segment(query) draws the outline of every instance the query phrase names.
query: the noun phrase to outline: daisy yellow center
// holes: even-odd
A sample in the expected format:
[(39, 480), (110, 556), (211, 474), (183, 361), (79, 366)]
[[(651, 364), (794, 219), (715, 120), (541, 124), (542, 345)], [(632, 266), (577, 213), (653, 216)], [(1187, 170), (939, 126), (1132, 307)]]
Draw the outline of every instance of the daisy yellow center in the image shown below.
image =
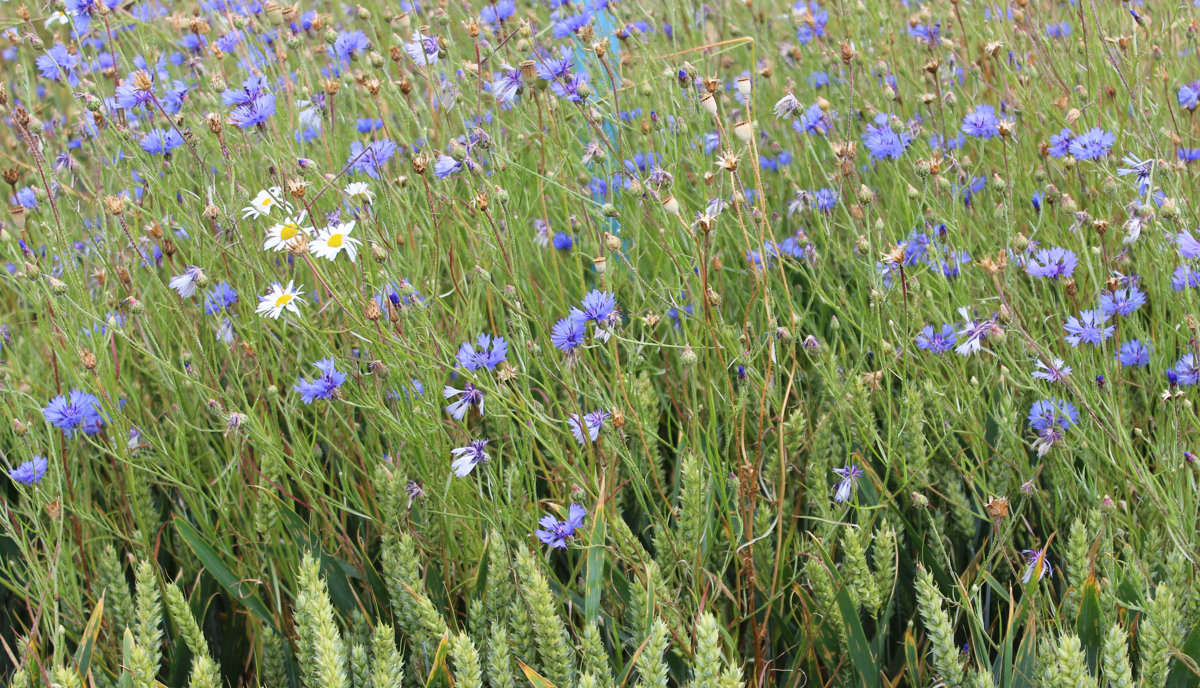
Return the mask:
[(294, 238), (298, 234), (299, 230), (298, 226), (294, 224), (285, 224), (281, 226), (280, 237), (283, 241), (288, 241)]
[(275, 307), (282, 307), (289, 303), (293, 298), (293, 294), (283, 294), (276, 298), (275, 303)]
[(261, 205), (264, 207), (270, 207), (274, 202), (273, 198), (268, 197), (261, 201)]
[(327, 242), (330, 247), (335, 248), (340, 248), (343, 244), (343, 234), (334, 234), (329, 237)]

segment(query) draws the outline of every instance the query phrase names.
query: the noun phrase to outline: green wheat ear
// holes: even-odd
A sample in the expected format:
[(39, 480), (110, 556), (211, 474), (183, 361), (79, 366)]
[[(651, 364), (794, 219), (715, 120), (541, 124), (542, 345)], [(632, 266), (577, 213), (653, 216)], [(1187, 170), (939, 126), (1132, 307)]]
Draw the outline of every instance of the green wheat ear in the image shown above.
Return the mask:
[(1111, 688), (1133, 688), (1134, 685), (1129, 657), (1127, 633), (1118, 625), (1114, 624), (1109, 629), (1105, 637), (1103, 648), (1103, 665), (1104, 679)]
[(639, 677), (637, 688), (666, 688), (668, 681), (668, 669), (664, 659), (668, 644), (669, 632), (666, 623), (660, 618), (656, 618), (652, 624), (635, 664)]
[(511, 646), (504, 624), (493, 622), (488, 636), (489, 650), (487, 654), (487, 677), (490, 688), (515, 688)]
[(963, 659), (954, 641), (954, 628), (943, 606), (943, 599), (930, 572), (922, 567), (918, 572), (916, 583), (917, 598), (920, 614), (928, 631), (934, 667), (938, 675), (945, 683), (948, 688), (962, 688), (965, 684), (965, 668)]
[(161, 650), (162, 633), (160, 625), (162, 617), (162, 608), (157, 576), (151, 563), (144, 560), (138, 563), (136, 571), (136, 621), (134, 637), (135, 642), (156, 658)]
[(1146, 617), (1138, 635), (1142, 683), (1147, 688), (1165, 686), (1174, 650), (1183, 640), (1180, 611), (1175, 602), (1175, 596), (1167, 583), (1160, 583), (1148, 607)]
[(464, 633), (458, 633), (451, 638), (450, 645), (450, 654), (453, 661), (455, 685), (460, 688), (483, 688), (482, 671), (479, 653), (469, 636)]
[(403, 656), (397, 648), (395, 634), (393, 628), (387, 624), (379, 624), (373, 631), (371, 643), (371, 688), (401, 688), (404, 677), (404, 663)]
[(522, 596), (528, 608), (538, 652), (546, 678), (557, 686), (569, 686), (573, 684), (575, 659), (565, 624), (558, 614), (556, 597), (551, 593), (548, 583), (533, 554), (522, 549), (517, 555), (516, 566), (519, 577)]
[(325, 583), (320, 576), (320, 564), (312, 554), (306, 554), (301, 563), (298, 579), (299, 594), (296, 603), (297, 634), (305, 645), (301, 667), (305, 688), (349, 688), (349, 680), (347, 676), (347, 655), (328, 595)]

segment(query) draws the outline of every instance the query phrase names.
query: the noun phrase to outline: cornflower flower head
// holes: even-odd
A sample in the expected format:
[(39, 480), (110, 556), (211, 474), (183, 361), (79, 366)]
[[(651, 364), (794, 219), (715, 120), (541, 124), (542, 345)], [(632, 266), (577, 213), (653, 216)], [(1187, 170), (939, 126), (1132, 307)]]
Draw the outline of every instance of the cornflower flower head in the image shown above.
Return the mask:
[(31, 485), (40, 483), (46, 472), (48, 467), (48, 463), (46, 459), (39, 455), (35, 455), (31, 459), (20, 464), (12, 469), (8, 474), (11, 479), (15, 482), (26, 485)]
[(213, 315), (224, 311), (228, 311), (238, 300), (238, 295), (236, 291), (228, 282), (222, 281), (212, 287), (206, 292), (204, 302), (204, 311), (206, 315)]
[(424, 35), (418, 30), (413, 33), (411, 41), (404, 44), (404, 50), (413, 61), (422, 66), (431, 66), (437, 63), (439, 59), (440, 47), (437, 37)]
[(311, 379), (299, 378), (294, 388), (301, 396), (304, 404), (311, 404), (317, 400), (331, 400), (337, 398), (339, 394), (339, 389), (346, 380), (346, 374), (337, 370), (334, 358), (328, 358), (315, 363), (314, 365), (322, 374)]
[(505, 104), (512, 104), (524, 88), (520, 67), (515, 68), (506, 63), (501, 63), (501, 69), (491, 84), (491, 90), (498, 103)]
[(500, 0), (492, 4), (485, 5), (480, 11), (480, 18), (484, 23), (491, 24), (496, 24), (513, 16), (516, 9), (515, 4), (513, 0)]
[(1058, 383), (1065, 382), (1068, 377), (1073, 373), (1072, 368), (1068, 365), (1060, 358), (1055, 358), (1052, 362), (1048, 364), (1044, 361), (1038, 359), (1035, 370), (1031, 373), (1033, 377), (1052, 383)]
[(1022, 554), (1026, 562), (1026, 569), (1022, 579), (1022, 584), (1028, 584), (1036, 573), (1039, 581), (1048, 576), (1053, 577), (1053, 570), (1049, 562), (1047, 554), (1047, 548), (1043, 547), (1042, 549), (1036, 550), (1023, 550)]
[(181, 135), (174, 128), (166, 129), (156, 128), (146, 133), (141, 139), (139, 144), (143, 151), (152, 155), (160, 155), (167, 156), (175, 149), (185, 144)]
[(356, 262), (358, 248), (361, 244), (360, 240), (349, 236), (355, 227), (355, 220), (347, 223), (341, 223), (325, 227), (310, 244), (311, 253), (316, 256), (325, 258), (331, 261), (335, 260), (340, 253), (345, 252), (352, 263)]
[(864, 475), (864, 471), (856, 464), (851, 463), (841, 468), (836, 468), (832, 470), (840, 479), (836, 484), (834, 490), (834, 502), (843, 503), (849, 501), (852, 496), (857, 485), (857, 481)]
[(1101, 345), (1104, 340), (1112, 336), (1115, 330), (1115, 326), (1106, 325), (1110, 317), (1100, 310), (1094, 309), (1081, 312), (1078, 317), (1071, 316), (1064, 325), (1064, 329), (1068, 334), (1064, 337), (1065, 341), (1074, 347), (1078, 347), (1081, 342), (1097, 346)]
[(535, 531), (535, 536), (544, 544), (557, 549), (567, 549), (569, 539), (573, 539), (578, 528), (582, 526), (587, 513), (585, 508), (577, 504), (571, 504), (568, 511), (568, 516), (566, 520), (560, 521), (548, 514), (539, 520), (540, 528)]
[(1061, 399), (1051, 398), (1037, 401), (1031, 407), (1028, 417), (1029, 427), (1037, 433), (1037, 439), (1032, 443), (1039, 456), (1043, 456), (1058, 442), (1062, 440), (1066, 431), (1078, 422), (1078, 412), (1073, 404)]
[(101, 433), (106, 421), (101, 413), (99, 400), (96, 396), (78, 389), (72, 389), (68, 395), (54, 397), (43, 410), (43, 416), (46, 421), (63, 431), (68, 438), (74, 437), (76, 433), (81, 431), (89, 436)]
[(1172, 385), (1185, 386), (1194, 386), (1200, 382), (1200, 365), (1197, 365), (1195, 355), (1190, 352), (1182, 356), (1180, 360), (1176, 362), (1172, 369), (1168, 371), (1168, 380)]
[(175, 276), (169, 281), (169, 285), (172, 289), (176, 290), (180, 297), (185, 299), (193, 296), (197, 290), (198, 282), (204, 282), (206, 279), (204, 271), (199, 267), (193, 265), (189, 265), (182, 274)]
[(1116, 356), (1122, 367), (1147, 367), (1149, 364), (1150, 347), (1138, 340), (1134, 339), (1122, 343), (1119, 348)]
[(616, 310), (615, 295), (597, 290), (592, 290), (582, 299), (580, 308), (571, 310), (571, 315), (587, 321), (591, 320), (600, 323), (606, 321)]
[(1177, 101), (1180, 106), (1193, 112), (1200, 103), (1200, 81), (1186, 83), (1180, 86), (1177, 93)]
[(551, 340), (554, 346), (563, 352), (570, 353), (582, 344), (586, 331), (586, 320), (581, 320), (571, 315), (558, 321), (553, 327), (551, 333)]
[(783, 119), (792, 116), (795, 112), (801, 108), (801, 104), (790, 89), (776, 103), (773, 108), (773, 112), (776, 118)]
[[(568, 414), (568, 424), (573, 435), (578, 443), (582, 445), (588, 440), (595, 441), (603, 427), (605, 422), (612, 414), (598, 410), (584, 415), (581, 424), (578, 414)], [(584, 433), (586, 429), (587, 439), (585, 440)]]
[(362, 31), (342, 31), (336, 38), (332, 44), (327, 47), (327, 54), (331, 57), (335, 57), (348, 64), (362, 54), (370, 50), (371, 43)]
[(863, 144), (868, 150), (873, 160), (898, 159), (905, 153), (911, 141), (911, 136), (905, 129), (897, 133), (891, 129), (888, 114), (880, 113), (875, 120), (876, 124), (867, 126), (862, 138)]
[(1154, 158), (1144, 161), (1131, 155), (1126, 155), (1122, 161), (1125, 167), (1118, 168), (1118, 176), (1123, 176), (1136, 175), (1136, 183), (1139, 195), (1144, 196), (1150, 188), (1150, 179), (1156, 162)]
[(1192, 288), (1200, 287), (1200, 272), (1187, 265), (1180, 265), (1174, 270), (1171, 281), (1171, 288), (1175, 291), (1183, 291)]
[(305, 224), (307, 210), (302, 212), (298, 217), (287, 217), (282, 221), (274, 224), (267, 230), (267, 238), (264, 242), (263, 249), (277, 252), (286, 251), (299, 235), (312, 236), (312, 229)]
[(380, 179), (380, 170), (395, 154), (398, 150), (398, 146), (389, 138), (384, 138), (364, 146), (361, 142), (355, 141), (351, 143), (347, 160), (347, 168), (359, 172), (363, 172), (373, 179)]
[(236, 107), (229, 117), (230, 121), (240, 129), (247, 129), (264, 124), (276, 111), (275, 94), (264, 92), (258, 97), (243, 105)]
[(989, 105), (980, 105), (963, 117), (961, 131), (967, 135), (984, 139), (988, 139), (999, 136), (999, 119), (995, 114), (994, 108)]
[(1074, 135), (1069, 128), (1064, 128), (1057, 134), (1051, 136), (1048, 146), (1048, 153), (1051, 158), (1060, 158), (1064, 157), (1070, 153), (1070, 148), (1074, 140)]
[(1146, 295), (1135, 286), (1128, 287), (1102, 293), (1100, 299), (1100, 309), (1106, 316), (1129, 316), (1146, 303)]
[(460, 365), (470, 371), (474, 371), (479, 368), (494, 370), (499, 365), (507, 360), (508, 342), (502, 337), (492, 337), (486, 334), (481, 334), (477, 338), (475, 346), (468, 342), (462, 343), (457, 353), (457, 359)]
[(116, 88), (113, 101), (115, 109), (134, 109), (141, 106), (149, 108), (154, 99), (153, 86), (153, 79), (145, 70), (139, 70), (128, 75), (121, 85)]
[(962, 356), (967, 357), (982, 350), (982, 341), (998, 326), (994, 317), (978, 321), (971, 318), (966, 308), (960, 308), (960, 313), (964, 319), (964, 323), (958, 332), (961, 341), (955, 348), (956, 353)]
[(1078, 264), (1078, 259), (1075, 253), (1067, 249), (1059, 247), (1052, 247), (1037, 250), (1028, 260), (1026, 264), (1026, 271), (1030, 276), (1057, 279), (1063, 279), (1071, 277)]
[(444, 386), (443, 395), (445, 399), (456, 399), (444, 409), (454, 418), (461, 421), (467, 414), (472, 407), (477, 407), (481, 416), (484, 416), (484, 392), (468, 382), (461, 390), (448, 385)]
[(813, 104), (804, 110), (793, 124), (793, 128), (798, 132), (802, 132), (811, 135), (823, 135), (829, 132), (830, 126), (830, 118), (817, 104)]
[(488, 461), (490, 457), (485, 448), (489, 441), (488, 439), (476, 439), (466, 445), (451, 450), (451, 454), (455, 457), (451, 465), (452, 469), (457, 477), (465, 477), (471, 473), (475, 467)]
[(957, 335), (954, 326), (950, 324), (943, 324), (940, 330), (935, 330), (934, 325), (925, 325), (915, 339), (919, 349), (940, 355), (955, 347)]
[(256, 313), (274, 319), (278, 319), (285, 309), (299, 316), (297, 303), (304, 292), (300, 289), (296, 288), (293, 281), (289, 281), (287, 287), (283, 287), (280, 283), (274, 283), (268, 293), (259, 297), (259, 303), (256, 309)]
[(1069, 146), (1069, 152), (1079, 160), (1097, 160), (1107, 155), (1115, 141), (1115, 135), (1098, 127), (1096, 127), (1074, 138)]
[(1200, 258), (1200, 242), (1195, 237), (1192, 230), (1186, 229), (1176, 235), (1176, 241), (1179, 253), (1183, 257), (1189, 259), (1195, 259)]

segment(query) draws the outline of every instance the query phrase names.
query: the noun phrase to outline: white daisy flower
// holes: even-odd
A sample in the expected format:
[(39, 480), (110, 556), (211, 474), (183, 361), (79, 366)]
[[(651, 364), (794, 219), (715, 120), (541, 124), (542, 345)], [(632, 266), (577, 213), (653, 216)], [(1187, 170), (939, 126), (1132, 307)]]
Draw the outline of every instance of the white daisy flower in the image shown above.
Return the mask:
[(70, 17), (63, 11), (59, 10), (51, 14), (45, 21), (45, 28), (48, 29), (55, 25), (68, 25), (70, 22)]
[(310, 251), (313, 255), (326, 258), (331, 261), (335, 260), (338, 254), (345, 250), (353, 264), (356, 260), (358, 247), (362, 242), (349, 236), (355, 226), (355, 221), (347, 222), (324, 228), (310, 244)]
[(272, 250), (278, 252), (286, 250), (294, 239), (301, 234), (312, 236), (312, 230), (303, 224), (306, 217), (306, 212), (302, 212), (298, 217), (290, 217), (281, 222), (274, 225), (268, 229), (268, 237), (263, 246), (263, 250)]
[(260, 190), (248, 206), (243, 209), (243, 218), (269, 216), (276, 206), (281, 206), (287, 208), (287, 212), (291, 212), (291, 205), (283, 200), (282, 189), (278, 186), (268, 189)]
[(256, 309), (257, 313), (273, 319), (278, 319), (285, 309), (295, 314), (299, 314), (296, 303), (303, 291), (294, 286), (293, 281), (290, 281), (286, 288), (277, 283), (273, 284), (269, 293), (260, 297), (260, 301)]
[(363, 201), (367, 203), (374, 203), (375, 199), (375, 193), (371, 190), (369, 185), (365, 182), (352, 182), (344, 190), (347, 196), (354, 200)]

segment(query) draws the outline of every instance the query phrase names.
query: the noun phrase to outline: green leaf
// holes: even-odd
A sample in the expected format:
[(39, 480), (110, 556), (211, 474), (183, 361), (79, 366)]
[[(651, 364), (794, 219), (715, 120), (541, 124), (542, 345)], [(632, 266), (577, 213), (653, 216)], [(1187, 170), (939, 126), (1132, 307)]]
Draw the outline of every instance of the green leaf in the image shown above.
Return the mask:
[(262, 621), (274, 630), (279, 631), (274, 619), (267, 607), (253, 592), (244, 591), (242, 577), (234, 573), (224, 562), (216, 550), (203, 540), (193, 527), (184, 519), (177, 517), (175, 521), (176, 530), (200, 560), (206, 570), (241, 603)]
[[(1187, 662), (1177, 660), (1173, 665), (1166, 682), (1166, 688), (1197, 688), (1200, 684), (1200, 677), (1189, 667)], [(1200, 626), (1196, 626), (1190, 632), (1179, 649), (1180, 653), (1191, 659), (1193, 664), (1200, 666)]]
[(843, 585), (838, 593), (837, 602), (843, 623), (847, 631), (850, 657), (862, 680), (861, 684), (867, 688), (879, 688), (880, 678), (875, 661), (871, 654), (859, 617), (857, 610), (850, 598), (847, 588)]
[(1076, 632), (1086, 653), (1089, 668), (1093, 674), (1097, 674), (1101, 659), (1104, 640), (1104, 633), (1102, 629), (1102, 614), (1098, 586), (1094, 577), (1090, 576), (1085, 582), (1081, 594), (1081, 602), (1079, 611), (1076, 621)]
[(595, 621), (599, 615), (602, 590), (604, 586), (604, 573), (607, 551), (604, 545), (606, 533), (605, 504), (603, 497), (598, 503), (593, 516), (588, 541), (590, 545), (587, 553), (586, 562), (585, 594), (584, 605), (584, 618), (589, 621)]
[(88, 683), (87, 678), (95, 648), (103, 621), (104, 599), (104, 593), (96, 602), (88, 621), (83, 630), (75, 656), (75, 664), (80, 676), (84, 678), (84, 683)]

